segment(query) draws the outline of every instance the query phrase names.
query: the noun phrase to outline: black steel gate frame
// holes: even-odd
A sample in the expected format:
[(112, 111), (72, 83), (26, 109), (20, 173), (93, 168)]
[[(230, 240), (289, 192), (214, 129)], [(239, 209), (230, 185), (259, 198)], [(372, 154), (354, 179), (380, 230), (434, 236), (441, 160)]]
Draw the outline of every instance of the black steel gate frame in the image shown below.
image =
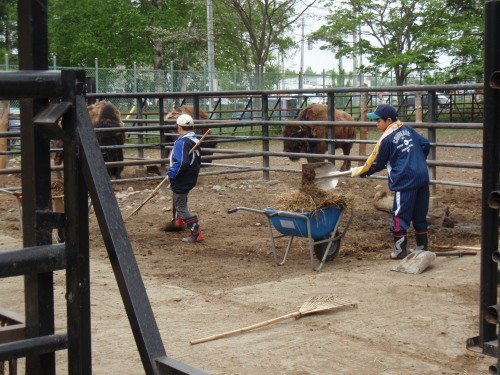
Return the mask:
[(489, 373), (500, 374), (500, 359), (498, 326), (500, 315), (500, 306), (497, 301), (498, 285), (498, 262), (500, 258), (498, 247), (500, 195), (500, 105), (500, 41), (498, 37), (500, 30), (500, 0), (486, 1), (485, 8), (485, 54), (484, 77), (484, 110), (485, 116), (483, 134), (483, 155), (481, 237), (480, 293), (479, 312), (479, 336), (468, 339), (466, 344), (468, 348), (497, 358), (497, 364), (489, 367)]
[[(4, 99), (19, 99), (28, 106), (31, 98), (53, 103), (42, 108), (30, 122), (22, 124), (23, 159), (23, 234), (24, 248), (0, 254), (0, 277), (25, 275), (25, 302), (26, 318), (25, 339), (0, 344), (0, 362), (26, 356), (26, 373), (31, 374), (56, 374), (54, 351), (68, 348), (68, 373), (73, 374), (91, 374), (91, 347), (88, 194), (91, 198), (107, 251), (146, 374), (200, 374), (204, 372), (167, 357), (154, 316), (112, 187), (87, 109), (84, 90), (85, 75), (83, 71), (28, 71), (0, 73), (0, 97)], [(64, 192), (65, 214), (53, 213), (51, 208), (49, 139), (62, 139), (64, 143)], [(55, 333), (54, 322), (53, 271), (66, 268), (67, 333)], [(65, 228), (65, 244), (52, 245), (51, 233), (54, 228)], [(57, 124), (62, 118), (62, 130)]]

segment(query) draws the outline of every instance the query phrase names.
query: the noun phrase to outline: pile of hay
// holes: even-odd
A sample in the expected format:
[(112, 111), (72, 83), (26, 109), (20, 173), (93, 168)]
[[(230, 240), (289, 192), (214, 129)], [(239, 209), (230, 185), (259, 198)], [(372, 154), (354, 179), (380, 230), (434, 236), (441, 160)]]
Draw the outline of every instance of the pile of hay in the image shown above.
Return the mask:
[(275, 203), (272, 207), (276, 210), (292, 212), (308, 212), (315, 213), (320, 209), (331, 206), (346, 208), (351, 206), (353, 201), (353, 195), (339, 192), (335, 190), (328, 190), (328, 191), (321, 189), (314, 184), (309, 185), (305, 185), (298, 191), (294, 191), (283, 193), (277, 196)]
[(64, 185), (63, 180), (59, 179), (58, 179), (51, 181), (51, 192), (52, 196), (60, 196), (64, 195)]

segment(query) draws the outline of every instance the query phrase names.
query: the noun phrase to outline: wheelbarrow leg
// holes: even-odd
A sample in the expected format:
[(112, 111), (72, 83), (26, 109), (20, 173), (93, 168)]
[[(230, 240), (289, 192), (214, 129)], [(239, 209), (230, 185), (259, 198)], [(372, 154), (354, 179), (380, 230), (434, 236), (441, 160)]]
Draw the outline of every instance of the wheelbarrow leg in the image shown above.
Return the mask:
[[(342, 210), (339, 215), (338, 219), (335, 226), (331, 232), (329, 236), (327, 248), (325, 250), (321, 260), (320, 261), (319, 266), (315, 267), (315, 260), (314, 247), (316, 243), (312, 238), (309, 230), (309, 245), (310, 249), (311, 265), (314, 271), (320, 271), (325, 263), (336, 236), (340, 222), (344, 212), (344, 210)], [(308, 225), (309, 227), (309, 222)]]
[(280, 261), (279, 257), (278, 259), (278, 254), (275, 242), (275, 238), (272, 228), (272, 223), (269, 217), (268, 218), (268, 225), (271, 243), (271, 245), (273, 253), (273, 258), (276, 264), (280, 266), (284, 264), (288, 256), (293, 240), (294, 236), (291, 236), (289, 240), (285, 251), (283, 256)]
[[(318, 267), (315, 266), (316, 262), (316, 259), (314, 251), (315, 241), (313, 237), (312, 237), (310, 221), (308, 217), (305, 218), (306, 222), (308, 235), (308, 240), (310, 256), (311, 266), (314, 271), (320, 271), (324, 264), (326, 260), (326, 257), (328, 253), (328, 251), (331, 245), (331, 240), (326, 251)], [(335, 226), (334, 231), (336, 230), (337, 226)]]

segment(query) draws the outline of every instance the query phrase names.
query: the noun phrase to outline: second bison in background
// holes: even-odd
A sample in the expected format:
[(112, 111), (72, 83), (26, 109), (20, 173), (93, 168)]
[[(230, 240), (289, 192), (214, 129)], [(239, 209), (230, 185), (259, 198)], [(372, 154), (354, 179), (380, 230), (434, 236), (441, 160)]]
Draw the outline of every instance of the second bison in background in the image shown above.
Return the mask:
[[(102, 128), (108, 128), (123, 127), (124, 125), (120, 117), (120, 111), (110, 102), (103, 100), (88, 106), (88, 114), (95, 129)], [(96, 137), (100, 146), (108, 146), (109, 148), (102, 149), (102, 154), (105, 162), (121, 162), (124, 160), (123, 149), (119, 146), (123, 146), (125, 142), (125, 133), (121, 131), (113, 131), (111, 132), (96, 132)], [(111, 178), (120, 179), (123, 170), (123, 166), (115, 166), (108, 169), (108, 173)], [(54, 166), (62, 165), (63, 161), (63, 150), (55, 152), (54, 159)], [(63, 140), (57, 140), (53, 142), (55, 148), (63, 148)], [(60, 172), (57, 178), (61, 178)]]
[[(111, 102), (101, 101), (89, 106), (88, 109), (90, 117), (95, 129), (104, 128), (116, 128), (124, 126), (124, 124), (121, 120), (119, 111)], [(122, 162), (124, 158), (123, 150), (120, 146), (124, 145), (125, 141), (125, 133), (120, 131), (114, 131), (110, 132), (96, 132), (97, 139), (101, 147), (105, 147), (102, 150), (102, 154), (105, 162)], [(108, 168), (108, 175), (112, 178), (120, 179), (123, 170), (123, 166), (116, 166)], [(107, 146), (110, 148), (105, 148)]]
[[(171, 120), (176, 119), (182, 114), (187, 114), (191, 116), (195, 121), (196, 126), (197, 120), (194, 115), (194, 107), (189, 105), (183, 105), (170, 112), (165, 115), (165, 120)], [(217, 145), (216, 140), (213, 139), (209, 140), (205, 140), (201, 148), (201, 156), (209, 156), (214, 154), (206, 149), (215, 149)], [(209, 126), (204, 126), (195, 128), (195, 133), (201, 135), (205, 134), (209, 130)], [(208, 120), (209, 116), (207, 112), (200, 108), (199, 113), (200, 120)], [(207, 160), (203, 161), (206, 162)]]
[[(305, 126), (288, 125), (283, 128), (283, 137), (296, 138), (304, 138), (304, 140), (284, 140), (284, 152), (296, 153), (319, 154), (325, 154), (328, 149), (327, 142), (307, 140), (307, 138), (327, 139), (327, 128), (325, 125)], [(312, 104), (302, 109), (299, 113), (297, 120), (306, 121), (328, 121), (328, 116), (327, 112), (328, 106), (324, 104)], [(351, 126), (334, 126), (334, 139), (355, 139), (356, 135), (355, 127)], [(354, 121), (353, 117), (346, 112), (335, 109), (335, 121)], [(335, 142), (335, 148), (341, 148), (344, 155), (349, 155), (353, 145), (353, 142)], [(344, 160), (341, 169), (342, 171), (350, 169), (351, 165), (350, 160)], [(323, 158), (315, 156), (307, 157), (307, 162), (313, 162)], [(289, 156), (290, 160), (295, 161), (301, 159), (297, 156)]]

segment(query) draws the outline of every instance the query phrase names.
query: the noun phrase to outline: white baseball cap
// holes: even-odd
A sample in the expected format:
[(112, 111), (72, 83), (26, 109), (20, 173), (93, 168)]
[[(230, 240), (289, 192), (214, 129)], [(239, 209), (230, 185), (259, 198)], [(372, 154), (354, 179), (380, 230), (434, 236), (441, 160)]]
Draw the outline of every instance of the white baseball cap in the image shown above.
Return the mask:
[(194, 122), (192, 117), (190, 115), (186, 114), (181, 114), (177, 119), (177, 125), (181, 126), (182, 127), (190, 127), (194, 126)]

